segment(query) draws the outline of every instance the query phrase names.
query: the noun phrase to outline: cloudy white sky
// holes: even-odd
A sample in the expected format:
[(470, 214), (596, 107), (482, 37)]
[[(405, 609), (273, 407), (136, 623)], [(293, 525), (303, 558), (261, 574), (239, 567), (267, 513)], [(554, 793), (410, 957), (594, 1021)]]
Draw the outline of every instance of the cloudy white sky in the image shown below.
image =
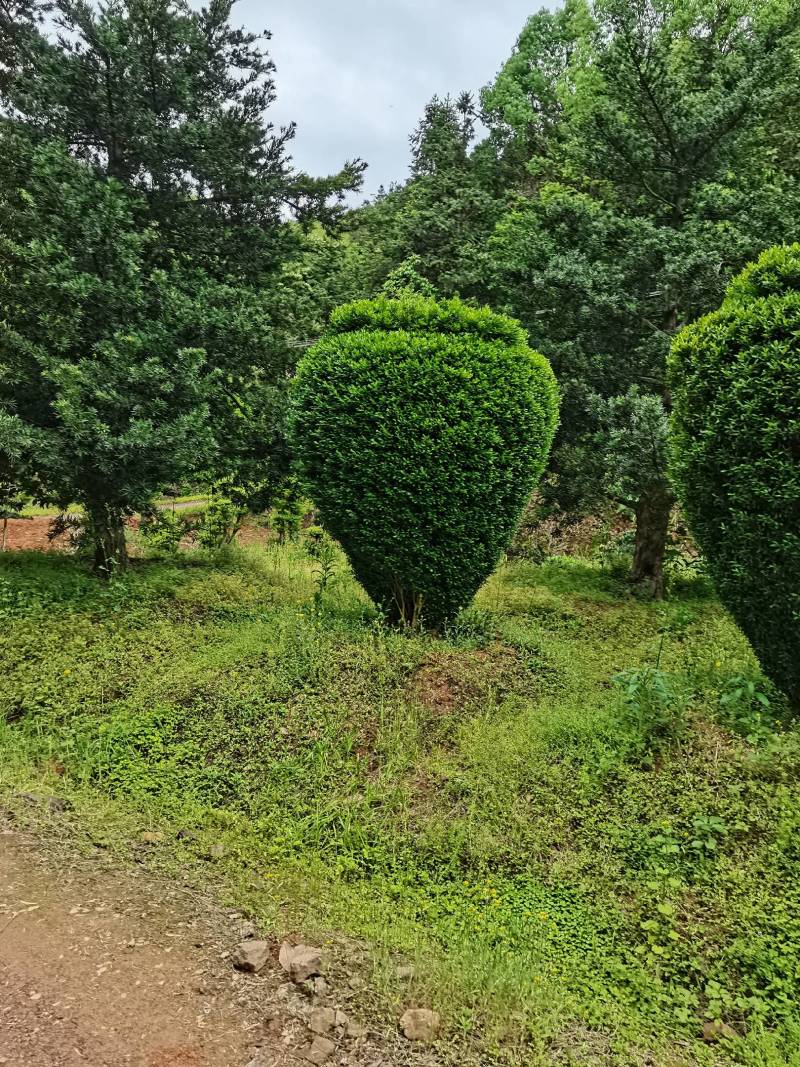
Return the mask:
[(491, 80), (509, 53), (528, 16), (545, 4), (543, 0), (333, 0), (239, 0), (233, 18), (253, 30), (267, 29), (272, 32), (271, 53), (276, 63), (278, 100), (270, 117), (278, 124), (295, 120), (299, 127), (292, 151), (297, 167), (315, 174), (335, 172), (346, 158), (361, 157), (369, 163), (364, 190), (371, 194), (379, 185), (406, 177), (408, 163), (408, 138), (431, 95), (478, 89)]

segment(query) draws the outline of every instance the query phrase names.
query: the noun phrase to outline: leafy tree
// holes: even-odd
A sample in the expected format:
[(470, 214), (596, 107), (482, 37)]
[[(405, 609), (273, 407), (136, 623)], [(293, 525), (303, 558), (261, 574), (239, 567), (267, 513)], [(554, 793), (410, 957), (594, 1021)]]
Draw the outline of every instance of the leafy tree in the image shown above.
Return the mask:
[(557, 387), (547, 360), (527, 347), (525, 335), (516, 322), (487, 310), (474, 310), (455, 299), (442, 303), (407, 293), (399, 300), (380, 298), (344, 306), (333, 314), (329, 332), (300, 362), (293, 392), (293, 433), (300, 467), (326, 528), (341, 542), (362, 585), (393, 621), (438, 628), (471, 600), (513, 535), (523, 508), (545, 464), (557, 420)]
[(800, 219), (800, 189), (795, 171), (784, 165), (786, 130), (774, 111), (798, 80), (798, 9), (779, 0), (702, 0), (597, 0), (592, 4), (576, 1), (556, 15), (544, 13), (530, 22), (509, 62), (483, 100), (516, 153), (523, 144), (533, 153), (517, 186), (526, 194), (499, 223), (491, 245), (491, 293), (528, 328), (533, 343), (551, 358), (565, 394), (561, 431), (555, 448), (551, 494), (562, 506), (590, 508), (601, 493), (623, 499), (636, 512), (637, 532), (633, 577), (659, 597), (663, 592), (663, 556), (673, 496), (666, 473), (664, 436), (669, 399), (665, 378), (666, 358), (675, 329), (720, 303), (727, 278), (766, 245), (780, 239)]
[(771, 249), (732, 282), (722, 307), (680, 332), (673, 343), (670, 368), (675, 408), (673, 418), (673, 472), (692, 530), (706, 556), (720, 596), (750, 640), (767, 673), (800, 711), (800, 385), (800, 245)]
[[(59, 142), (103, 179), (116, 181), (128, 193), (132, 218), (149, 236), (140, 253), (147, 270), (166, 270), (196, 319), (182, 315), (180, 345), (204, 349), (209, 366), (216, 370), (215, 388), (208, 393), (209, 416), (217, 443), (212, 474), (253, 488), (252, 506), (262, 507), (287, 467), (282, 428), (285, 384), (296, 354), (291, 342), (306, 330), (287, 264), (304, 253), (303, 229), (311, 220), (334, 221), (342, 214), (345, 194), (359, 187), (364, 164), (354, 160), (333, 177), (317, 179), (292, 171), (287, 151), (295, 126), (277, 129), (267, 119), (275, 94), (274, 66), (265, 48), (270, 35), (247, 32), (230, 24), (232, 0), (214, 0), (199, 11), (184, 0), (113, 0), (97, 5), (81, 0), (3, 0), (0, 10), (3, 43), (0, 109), (34, 143)], [(302, 226), (288, 224), (287, 214), (302, 220)]]
[(594, 29), (590, 12), (585, 0), (567, 0), (563, 7), (555, 11), (543, 9), (528, 20), (517, 41), (515, 49), (492, 84), (485, 87), (481, 94), (481, 103), (485, 119), (511, 165), (509, 171), (518, 182), (531, 181), (537, 169), (536, 162), (552, 155), (561, 135), (569, 89), (573, 88), (572, 72), (580, 69), (581, 58), (588, 59)]
[(495, 172), (497, 160), (495, 153), (475, 149), (476, 108), (470, 94), (464, 92), (456, 99), (434, 97), (426, 106), (423, 117), (411, 137), (411, 175), (406, 183), (380, 195), (372, 202), (351, 213), (345, 225), (362, 252), (367, 266), (366, 296), (379, 292), (389, 274), (407, 261), (416, 262), (418, 272), (442, 295), (480, 296), (482, 289), (478, 266), (485, 243), (502, 211), (502, 187)]
[[(213, 457), (214, 439), (209, 422), (207, 399), (211, 378), (202, 350), (181, 346), (175, 324), (186, 311), (186, 297), (170, 272), (149, 264), (149, 245), (158, 238), (153, 228), (141, 229), (132, 215), (129, 199), (118, 182), (101, 180), (88, 166), (48, 143), (33, 148), (24, 136), (4, 136), (0, 176), (0, 456), (15, 469), (23, 487), (42, 502), (83, 505), (96, 569), (107, 575), (127, 563), (123, 517), (147, 508), (158, 487), (179, 480)], [(18, 169), (25, 173), (25, 187), (17, 186), (9, 172)]]

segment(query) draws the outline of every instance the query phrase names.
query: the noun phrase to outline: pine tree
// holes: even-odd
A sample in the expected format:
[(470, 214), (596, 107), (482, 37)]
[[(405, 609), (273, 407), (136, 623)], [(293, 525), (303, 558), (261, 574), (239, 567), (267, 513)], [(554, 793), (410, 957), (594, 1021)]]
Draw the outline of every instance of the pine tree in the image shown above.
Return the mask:
[(556, 495), (562, 504), (592, 507), (602, 494), (624, 500), (636, 514), (637, 534), (633, 578), (658, 596), (664, 592), (663, 559), (673, 495), (666, 474), (666, 415), (670, 401), (665, 379), (666, 358), (675, 329), (720, 303), (728, 278), (764, 247), (794, 232), (800, 218), (800, 187), (786, 151), (787, 119), (780, 120), (775, 107), (797, 90), (799, 9), (781, 0), (705, 0), (700, 5), (682, 0), (576, 0), (558, 14), (535, 16), (521, 37), (514, 55), (484, 98), (512, 146), (533, 150), (521, 186), (526, 196), (501, 220), (491, 246), (495, 298), (528, 327), (533, 343), (550, 357), (565, 394), (561, 430), (555, 449)]
[[(285, 386), (296, 352), (291, 346), (301, 312), (287, 266), (304, 251), (302, 230), (311, 220), (333, 221), (341, 215), (345, 195), (359, 186), (364, 165), (355, 160), (329, 179), (294, 173), (286, 150), (295, 128), (274, 129), (267, 116), (275, 95), (274, 66), (265, 48), (270, 34), (253, 34), (230, 24), (231, 0), (215, 0), (199, 11), (182, 0), (114, 0), (96, 5), (77, 0), (2, 0), (0, 7), (0, 115), (0, 197), (8, 208), (0, 221), (0, 267), (10, 284), (0, 296), (4, 321), (2, 409), (20, 423), (28, 410), (22, 390), (32, 390), (42, 401), (29, 423), (39, 434), (63, 419), (59, 388), (52, 389), (51, 364), (111, 361), (106, 371), (114, 381), (114, 414), (107, 412), (119, 449), (130, 448), (121, 420), (126, 409), (133, 428), (144, 385), (125, 381), (123, 360), (144, 360), (152, 343), (158, 363), (185, 401), (184, 444), (175, 443), (175, 463), (148, 463), (149, 493), (193, 469), (247, 488), (254, 507), (262, 507), (287, 464), (282, 429)], [(92, 457), (71, 447), (64, 432), (62, 461), (44, 462), (44, 452), (29, 458), (28, 473), (40, 493), (59, 498), (89, 474), (76, 466)], [(117, 491), (104, 484), (100, 497), (115, 498), (108, 517), (118, 543), (121, 515), (145, 501), (144, 480), (135, 484), (111, 463), (121, 481)], [(74, 424), (85, 401), (90, 422), (101, 383), (85, 379), (69, 395)], [(68, 286), (78, 287), (68, 338), (60, 335)], [(25, 210), (37, 214), (38, 232), (17, 229)], [(7, 361), (16, 364), (28, 350), (25, 374), (18, 378), (6, 371)], [(27, 295), (19, 288), (26, 275), (33, 288)], [(119, 337), (137, 337), (133, 348)]]

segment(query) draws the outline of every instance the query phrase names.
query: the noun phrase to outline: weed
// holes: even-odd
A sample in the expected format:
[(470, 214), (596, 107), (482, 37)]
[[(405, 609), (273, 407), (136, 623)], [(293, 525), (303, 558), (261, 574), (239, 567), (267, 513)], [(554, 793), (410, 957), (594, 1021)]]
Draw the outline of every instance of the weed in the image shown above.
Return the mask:
[(762, 679), (737, 674), (726, 679), (719, 697), (719, 721), (738, 733), (754, 742), (762, 739), (773, 731), (775, 723), (772, 713), (772, 702), (770, 698), (768, 684)]
[[(780, 729), (774, 697), (763, 687), (747, 644), (699, 583), (686, 582), (666, 608), (632, 599), (624, 582), (585, 560), (512, 561), (501, 568), (442, 638), (386, 628), (352, 578), (337, 547), (312, 530), (301, 546), (255, 547), (215, 556), (199, 551), (139, 562), (110, 585), (96, 582), (75, 558), (10, 553), (0, 559), (0, 791), (67, 792), (83, 824), (109, 847), (124, 846), (133, 826), (157, 824), (169, 835), (189, 826), (197, 837), (174, 841), (174, 870), (219, 840), (227, 851), (214, 865), (230, 899), (246, 905), (268, 930), (360, 939), (368, 946), (382, 1012), (397, 1012), (410, 998), (441, 1010), (459, 1048), (473, 1048), (480, 1063), (556, 1065), (577, 1048), (615, 1067), (651, 1062), (780, 1066), (800, 1054), (800, 821), (800, 743), (797, 728)], [(746, 1035), (735, 1049), (709, 1048), (699, 1039), (703, 1020), (720, 1017)], [(397, 983), (392, 962), (399, 955), (416, 966), (411, 987)], [(750, 743), (761, 715), (766, 732)]]
[(312, 561), (312, 572), (314, 580), (314, 610), (317, 617), (321, 613), (326, 592), (339, 579), (340, 561), (340, 554), (334, 542), (322, 528), (316, 526), (309, 528), (306, 532), (306, 540), (305, 545), (307, 554)]
[(656, 667), (632, 668), (613, 677), (613, 681), (622, 694), (627, 714), (636, 738), (641, 740), (647, 753), (651, 755), (657, 755), (670, 746), (680, 741), (685, 735), (687, 727), (686, 715), (688, 700), (678, 681)]

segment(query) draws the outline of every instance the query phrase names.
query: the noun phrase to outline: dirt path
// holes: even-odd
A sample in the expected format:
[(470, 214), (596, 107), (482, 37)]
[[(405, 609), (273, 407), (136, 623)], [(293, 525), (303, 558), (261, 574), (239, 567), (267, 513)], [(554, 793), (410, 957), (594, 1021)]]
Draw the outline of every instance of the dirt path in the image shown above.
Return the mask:
[(307, 1067), (309, 1062), (387, 1067), (415, 1060), (376, 1048), (368, 1036), (356, 1041), (332, 1034), (336, 1048), (323, 1059), (308, 1059), (312, 1035), (307, 1021), (316, 1000), (290, 984), (276, 962), (257, 975), (239, 973), (232, 966), (229, 953), (247, 932), (241, 915), (223, 912), (191, 891), (141, 870), (118, 870), (108, 857), (88, 859), (44, 852), (35, 835), (0, 824), (0, 1064), (9, 1067), (220, 1067)]
[[(62, 551), (69, 547), (69, 537), (65, 534), (51, 541), (49, 535), (54, 515), (37, 515), (22, 519), (8, 519), (6, 531), (6, 551), (32, 550), (49, 551)], [(203, 506), (208, 502), (204, 499), (198, 498), (193, 500), (177, 502), (173, 505), (170, 501), (161, 502), (157, 505), (164, 510), (191, 511)]]
[(68, 540), (65, 534), (52, 542), (49, 538), (50, 525), (52, 521), (52, 516), (36, 516), (31, 518), (21, 519), (9, 519), (7, 525), (5, 551), (16, 551), (33, 549), (41, 551), (55, 551), (64, 550)]
[(138, 882), (111, 872), (79, 867), (54, 873), (37, 857), (34, 839), (6, 830), (0, 837), (0, 1062), (15, 1067), (58, 1067), (85, 1063), (97, 1067), (126, 1064), (138, 1067), (232, 1067), (250, 1062), (264, 1036), (262, 1025), (236, 1001), (237, 986), (263, 984), (258, 976), (240, 976), (220, 957), (225, 953), (219, 929), (180, 899), (180, 894), (146, 878)]
[[(9, 519), (7, 525), (5, 550), (9, 552), (28, 550), (35, 550), (47, 552), (69, 550), (70, 546), (68, 534), (64, 534), (51, 541), (49, 535), (53, 516), (39, 516), (22, 519)], [(237, 538), (243, 544), (263, 543), (268, 537), (266, 529), (252, 521), (247, 522)], [(178, 512), (190, 512), (206, 505), (208, 501), (199, 498), (195, 500), (178, 502), (174, 506), (170, 503), (163, 503), (158, 506), (165, 510), (174, 510)], [(129, 521), (129, 525), (138, 525), (138, 516)]]

